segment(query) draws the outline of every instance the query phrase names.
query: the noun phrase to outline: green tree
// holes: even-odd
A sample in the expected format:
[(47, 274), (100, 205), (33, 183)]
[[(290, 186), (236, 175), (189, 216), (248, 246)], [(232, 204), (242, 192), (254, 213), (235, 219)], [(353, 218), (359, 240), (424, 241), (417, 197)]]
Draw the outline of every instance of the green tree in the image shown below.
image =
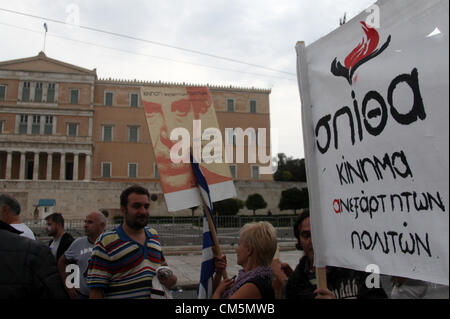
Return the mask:
[(274, 175), (274, 181), (287, 181), (306, 182), (306, 174), (305, 159), (295, 159), (291, 157), (287, 157), (284, 153), (278, 153), (278, 166), (277, 170)]
[(284, 172), (283, 170), (282, 177), (283, 181), (288, 181), (292, 180), (293, 177), (291, 172), (287, 170), (285, 170)]
[(256, 193), (256, 194), (249, 195), (245, 203), (245, 205), (248, 209), (253, 210), (253, 214), (255, 217), (256, 213), (256, 210), (261, 209), (263, 209), (267, 207), (267, 203), (261, 195)]
[(241, 209), (245, 206), (244, 205), (243, 201), (235, 198), (231, 198), (213, 203), (213, 208), (216, 215), (225, 216), (232, 216), (236, 215), (239, 211)]
[(340, 20), (340, 26), (344, 25), (346, 22), (347, 20), (346, 13), (345, 11), (343, 18), (338, 19)]
[(308, 192), (307, 188), (299, 189), (295, 187), (286, 190), (281, 193), (281, 197), (279, 205), (280, 210), (294, 210), (294, 215), (298, 209), (309, 208), (309, 199)]

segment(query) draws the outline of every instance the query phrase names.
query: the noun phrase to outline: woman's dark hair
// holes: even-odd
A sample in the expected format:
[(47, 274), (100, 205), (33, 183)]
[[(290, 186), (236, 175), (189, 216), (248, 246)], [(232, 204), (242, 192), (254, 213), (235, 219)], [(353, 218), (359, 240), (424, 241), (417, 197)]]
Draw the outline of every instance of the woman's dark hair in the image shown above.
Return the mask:
[(305, 219), (310, 217), (310, 214), (309, 209), (304, 209), (304, 210), (296, 220), (293, 227), (294, 235), (297, 239), (296, 249), (301, 250), (303, 250), (300, 243), (300, 236), (299, 227)]

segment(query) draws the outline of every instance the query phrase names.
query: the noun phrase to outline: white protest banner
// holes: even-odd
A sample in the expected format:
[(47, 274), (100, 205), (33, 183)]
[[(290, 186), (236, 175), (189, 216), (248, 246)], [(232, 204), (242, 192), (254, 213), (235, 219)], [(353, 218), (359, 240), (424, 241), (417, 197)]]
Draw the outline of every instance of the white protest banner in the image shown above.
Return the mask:
[[(141, 97), (151, 138), (160, 180), (169, 212), (203, 205), (190, 163), (190, 149), (192, 149), (194, 157), (199, 161), (202, 170), (210, 189), (212, 202), (237, 197), (229, 166), (223, 161), (222, 137), (217, 135), (221, 135), (211, 95), (207, 87), (191, 87), (176, 86), (172, 87), (141, 87)], [(202, 159), (211, 163), (200, 162)]]
[(301, 42), (297, 45), (299, 85), (302, 103), (302, 118), (310, 201), (312, 232), (316, 267), (336, 266), (365, 271), (368, 265), (377, 265), (382, 273), (449, 285), (449, 32), (449, 2), (445, 0), (383, 0), (331, 33), (305, 48)]

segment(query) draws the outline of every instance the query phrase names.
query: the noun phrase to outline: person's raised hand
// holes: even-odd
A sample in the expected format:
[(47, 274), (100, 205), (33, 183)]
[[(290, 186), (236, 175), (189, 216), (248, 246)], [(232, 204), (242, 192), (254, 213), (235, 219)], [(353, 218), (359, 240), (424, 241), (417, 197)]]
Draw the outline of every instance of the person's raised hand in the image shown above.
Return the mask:
[(225, 271), (227, 266), (227, 262), (226, 255), (222, 255), (224, 256), (217, 257), (216, 256), (214, 261), (215, 263), (215, 270), (217, 275), (222, 276)]
[(319, 288), (314, 291), (314, 294), (316, 294), (315, 300), (316, 299), (337, 299), (335, 295), (330, 290), (323, 288)]

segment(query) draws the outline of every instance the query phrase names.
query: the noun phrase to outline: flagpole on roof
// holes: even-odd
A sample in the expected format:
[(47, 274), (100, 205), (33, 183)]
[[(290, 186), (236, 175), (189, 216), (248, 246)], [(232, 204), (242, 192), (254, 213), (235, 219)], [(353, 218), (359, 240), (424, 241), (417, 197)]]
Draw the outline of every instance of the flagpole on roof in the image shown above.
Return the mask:
[(43, 51), (45, 53), (46, 35), (48, 30), (47, 24), (45, 23), (44, 22), (43, 26), (45, 30), (44, 36)]

